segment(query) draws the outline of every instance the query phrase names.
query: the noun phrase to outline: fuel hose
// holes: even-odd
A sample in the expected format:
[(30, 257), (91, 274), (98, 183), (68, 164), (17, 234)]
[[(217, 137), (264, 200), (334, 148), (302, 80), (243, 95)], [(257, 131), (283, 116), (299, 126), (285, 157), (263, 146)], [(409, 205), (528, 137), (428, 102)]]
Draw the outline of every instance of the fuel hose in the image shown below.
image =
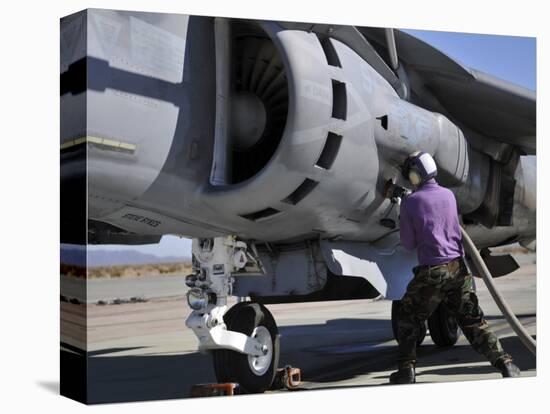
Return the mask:
[(495, 286), (492, 276), (490, 272), (479, 253), (475, 245), (465, 230), (461, 226), (461, 230), (463, 242), (466, 252), (469, 255), (477, 269), (481, 275), (490, 293), (497, 305), (509, 324), (522, 342), (532, 354), (536, 354), (536, 341), (533, 339), (522, 325)]

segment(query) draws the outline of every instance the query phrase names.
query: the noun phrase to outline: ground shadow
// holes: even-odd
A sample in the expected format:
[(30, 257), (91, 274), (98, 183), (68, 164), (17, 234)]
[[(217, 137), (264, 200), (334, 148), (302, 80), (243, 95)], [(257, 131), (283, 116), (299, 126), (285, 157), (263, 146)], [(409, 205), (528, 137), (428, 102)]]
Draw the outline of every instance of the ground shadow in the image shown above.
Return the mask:
[(88, 403), (105, 403), (179, 398), (189, 397), (192, 385), (200, 383), (215, 382), (215, 377), (210, 356), (197, 353), (178, 355), (130, 356), (104, 356), (88, 357), (88, 377)]
[[(216, 382), (211, 355), (196, 352), (187, 354), (167, 355), (143, 355), (135, 356), (115, 355), (121, 352), (143, 348), (139, 346), (102, 349), (86, 353), (73, 346), (62, 344), (68, 351), (61, 350), (62, 364), (70, 368), (69, 375), (75, 379), (75, 384), (70, 384), (72, 388), (77, 388), (73, 395), (80, 395), (79, 399), (91, 404), (183, 398), (190, 397), (191, 387), (196, 384)], [(323, 324), (280, 327), (283, 349), (280, 365), (291, 364), (297, 366), (303, 365), (293, 357), (293, 352), (284, 352), (285, 348), (290, 349), (298, 345), (312, 348), (312, 356), (318, 354), (315, 350), (316, 343), (312, 338), (328, 334), (346, 336), (341, 333), (348, 331), (361, 332), (361, 339), (368, 339), (370, 330), (391, 330), (389, 322), (384, 320), (352, 319), (333, 319)], [(84, 376), (83, 383), (78, 384), (77, 377)], [(82, 371), (74, 370), (78, 363)], [(85, 369), (82, 363), (85, 359)], [(344, 357), (350, 358), (350, 354)]]
[(369, 331), (377, 331), (386, 330), (391, 333), (391, 321), (379, 319), (355, 318), (340, 318), (338, 319), (331, 319), (322, 324), (293, 325), (291, 326), (280, 326), (279, 331), (283, 337), (290, 336), (298, 336), (304, 334), (310, 334), (313, 332), (319, 332), (323, 331), (329, 334), (335, 335), (343, 331), (363, 332), (365, 337), (369, 337)]
[[(460, 375), (471, 375), (473, 380), (475, 375), (494, 373), (499, 372), (488, 363), (485, 357), (472, 349), (470, 345), (456, 345), (450, 348), (441, 348), (434, 345), (423, 345), (417, 349), (418, 367), (422, 369), (417, 378), (421, 383), (423, 375), (439, 375), (443, 376)], [(314, 374), (312, 380), (320, 383), (342, 381), (373, 372), (383, 371), (394, 368), (397, 349), (382, 351), (375, 356), (371, 355), (372, 362), (354, 363), (350, 361), (349, 367), (342, 363), (338, 364), (338, 369), (334, 369), (334, 374), (330, 374), (330, 369), (325, 369), (329, 374), (316, 379)], [(536, 357), (528, 351), (517, 337), (507, 337), (500, 340), (504, 349), (512, 355), (515, 363), (523, 372), (536, 370)], [(436, 354), (446, 353), (445, 357), (437, 360), (437, 368), (430, 369), (425, 359)], [(475, 364), (481, 362), (487, 362), (486, 365), (456, 366), (448, 366), (440, 367), (441, 365), (464, 364)], [(387, 373), (386, 375), (373, 376), (374, 379), (388, 379)], [(307, 379), (308, 375), (303, 375)]]
[[(390, 370), (394, 367), (397, 350), (397, 346), (379, 346), (391, 339), (391, 323), (387, 320), (357, 319), (334, 319), (322, 324), (312, 325), (280, 326), (282, 345), (281, 366), (289, 363), (302, 368), (302, 380), (324, 384), (323, 389), (331, 388), (331, 382), (347, 380), (370, 373)], [(87, 371), (86, 398), (87, 403), (107, 403), (182, 398), (190, 397), (191, 388), (194, 384), (216, 382), (211, 355), (196, 353), (169, 355), (116, 356), (116, 353), (135, 348), (111, 348), (88, 353), (86, 360)], [(455, 375), (462, 374), (471, 375), (484, 374), (495, 371), (490, 365), (432, 368), (423, 362), (440, 353), (442, 358), (437, 358), (437, 365), (472, 364), (485, 361), (484, 357), (478, 354), (468, 345), (455, 346), (451, 350), (433, 345), (423, 345), (418, 349), (419, 365), (422, 369), (422, 374)], [(512, 354), (517, 365), (524, 371), (536, 369), (536, 358), (527, 351), (516, 336), (502, 339), (503, 347)], [(333, 354), (330, 346), (322, 346), (317, 339), (327, 335), (337, 335), (343, 347), (350, 347), (351, 351), (340, 354)], [(54, 383), (41, 383), (43, 387), (58, 392), (58, 385)], [(74, 353), (62, 351), (62, 359), (75, 357)], [(305, 350), (306, 358), (291, 349)], [(375, 330), (378, 336), (377, 340), (371, 337)]]
[(48, 391), (57, 395), (59, 395), (60, 391), (60, 383), (57, 381), (37, 381), (36, 384), (47, 391)]

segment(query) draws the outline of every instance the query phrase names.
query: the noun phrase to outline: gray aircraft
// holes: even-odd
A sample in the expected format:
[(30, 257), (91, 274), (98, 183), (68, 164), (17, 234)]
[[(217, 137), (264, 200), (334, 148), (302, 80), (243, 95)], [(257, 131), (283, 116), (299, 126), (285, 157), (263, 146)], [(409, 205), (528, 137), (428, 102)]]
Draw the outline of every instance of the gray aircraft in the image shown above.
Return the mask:
[[(103, 10), (88, 10), (61, 19), (61, 236), (63, 243), (98, 244), (141, 244), (158, 242), (163, 235), (172, 234), (192, 238), (193, 273), (187, 277), (189, 305), (193, 310), (186, 323), (198, 337), (200, 351), (211, 352), (218, 381), (238, 381), (248, 392), (262, 392), (272, 384), (279, 357), (278, 326), (264, 304), (273, 303), (384, 297), (399, 303), (416, 263), (416, 253), (404, 250), (399, 241), (398, 206), (383, 196), (387, 182), (410, 188), (400, 169), (407, 156), (417, 150), (432, 153), (438, 167), (438, 182), (454, 191), (463, 224), (495, 274), (502, 275), (518, 268), (512, 257), (491, 255), (489, 247), (516, 242), (535, 249), (536, 166), (535, 161), (536, 106), (535, 93), (466, 67), (425, 43), (399, 30), (322, 24), (264, 21)], [(456, 341), (457, 327), (442, 305), (428, 321), (435, 343), (449, 345)], [(249, 298), (227, 310), (229, 297)]]

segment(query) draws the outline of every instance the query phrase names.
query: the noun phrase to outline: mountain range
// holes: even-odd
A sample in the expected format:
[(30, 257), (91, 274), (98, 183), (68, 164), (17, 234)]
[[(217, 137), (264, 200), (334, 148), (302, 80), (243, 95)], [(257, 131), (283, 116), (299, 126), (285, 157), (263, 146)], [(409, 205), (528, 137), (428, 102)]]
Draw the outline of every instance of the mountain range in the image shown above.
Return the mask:
[[(127, 265), (157, 264), (161, 263), (190, 262), (190, 257), (183, 256), (158, 256), (133, 250), (88, 250), (87, 255), (88, 261), (87, 263), (88, 267)], [(61, 246), (60, 259), (61, 263), (70, 265), (83, 266), (86, 264), (86, 251), (84, 247), (69, 247)]]

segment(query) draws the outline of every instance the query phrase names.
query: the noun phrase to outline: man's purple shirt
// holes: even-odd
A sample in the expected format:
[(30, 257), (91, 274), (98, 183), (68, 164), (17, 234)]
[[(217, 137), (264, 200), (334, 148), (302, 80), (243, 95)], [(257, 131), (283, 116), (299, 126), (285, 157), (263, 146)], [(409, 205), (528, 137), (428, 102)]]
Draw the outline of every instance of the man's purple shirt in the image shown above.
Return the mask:
[(417, 248), (418, 261), (420, 265), (437, 265), (446, 263), (453, 259), (463, 256), (462, 240), (455, 196), (451, 191), (438, 185), (435, 179), (430, 179), (412, 194), (402, 200), (400, 211), (400, 234), (402, 245), (409, 250)]

